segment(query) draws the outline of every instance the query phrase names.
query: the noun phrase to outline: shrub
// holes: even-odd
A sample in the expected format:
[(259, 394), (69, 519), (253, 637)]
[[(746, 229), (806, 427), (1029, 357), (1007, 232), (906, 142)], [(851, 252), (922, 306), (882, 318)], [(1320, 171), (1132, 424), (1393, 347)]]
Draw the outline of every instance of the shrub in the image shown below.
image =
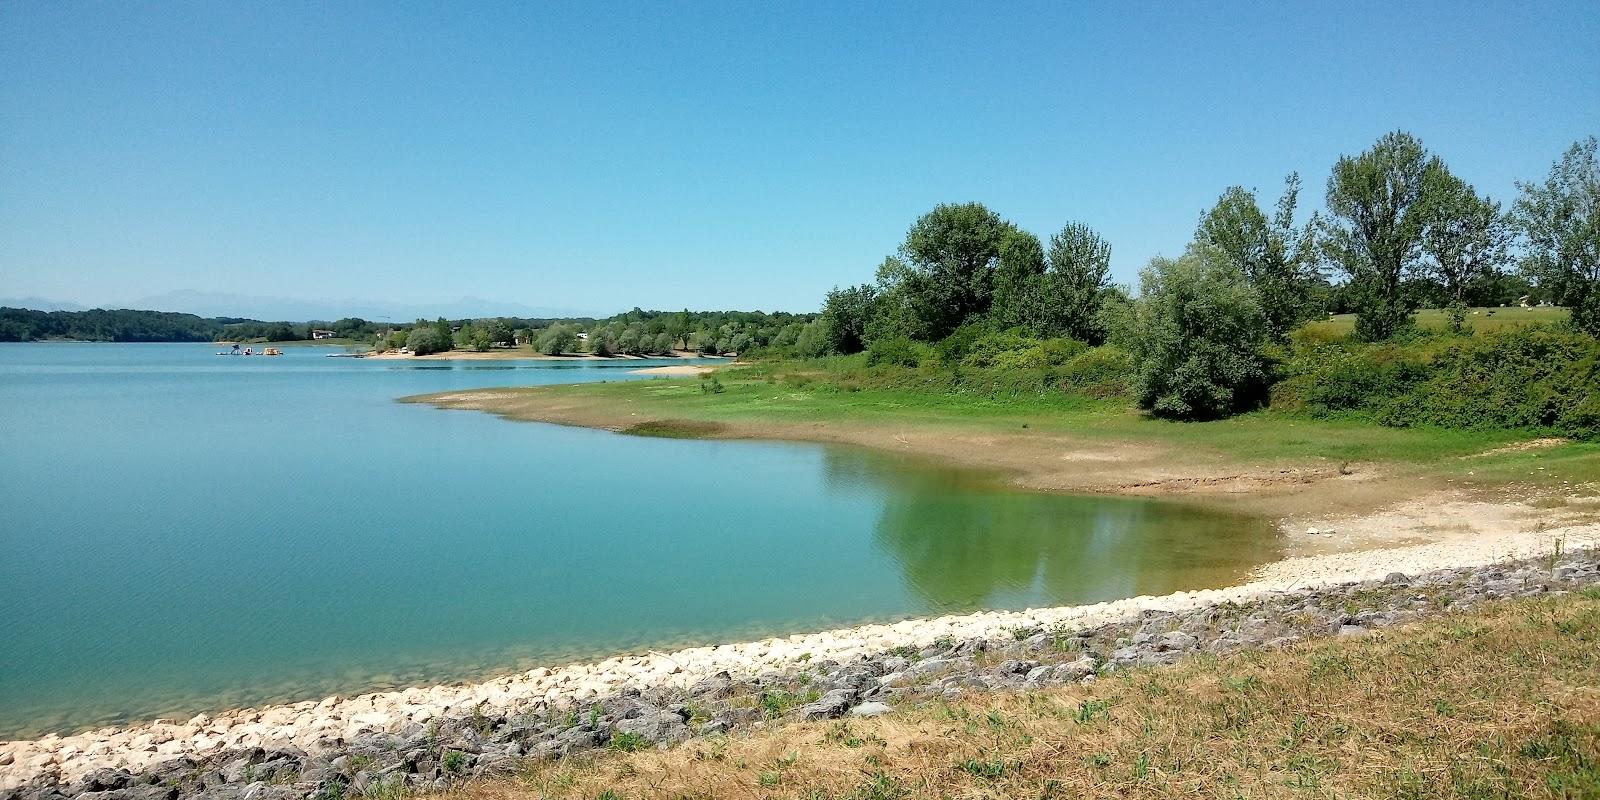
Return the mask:
[(1084, 350), (1066, 363), (1061, 370), (1061, 386), (1064, 390), (1073, 391), (1097, 398), (1106, 398), (1126, 394), (1130, 389), (1133, 376), (1133, 362), (1131, 356), (1123, 349), (1109, 345)]
[(406, 344), (413, 353), (420, 355), (450, 351), (453, 343), (431, 326), (418, 326), (410, 331), (406, 339)]
[(874, 341), (867, 349), (866, 363), (869, 367), (882, 365), (914, 368), (919, 366), (922, 356), (922, 348), (908, 338), (902, 336)]
[(1272, 407), (1321, 414), (1337, 412), (1360, 413), (1388, 426), (1430, 425), (1457, 428), (1546, 428), (1577, 438), (1600, 437), (1600, 342), (1576, 332), (1549, 326), (1526, 326), (1473, 335), (1413, 336), (1402, 342), (1363, 344), (1349, 341), (1318, 345), (1297, 344), (1285, 365), (1285, 379), (1272, 389)]
[(1376, 403), (1407, 394), (1427, 376), (1427, 359), (1419, 347), (1394, 344), (1369, 345), (1346, 341), (1339, 343), (1317, 346), (1296, 346), (1284, 366), (1284, 380), (1272, 389), (1272, 403), (1275, 408), (1307, 411), (1318, 416), (1331, 412), (1375, 408)]
[(1134, 363), (1134, 382), (1138, 404), (1159, 416), (1183, 419), (1211, 419), (1260, 405), (1267, 385), (1267, 372), (1260, 352), (1267, 334), (1265, 317), (1256, 293), (1241, 271), (1199, 246), (1177, 259), (1155, 258), (1141, 274), (1141, 295), (1117, 334)]
[(1393, 425), (1425, 424), (1452, 427), (1548, 427), (1578, 438), (1594, 437), (1600, 402), (1600, 342), (1582, 334), (1549, 328), (1517, 328), (1461, 339), (1439, 353), (1430, 365), (1428, 377), (1399, 402), (1383, 405), (1378, 421)]
[(575, 329), (570, 326), (560, 323), (555, 323), (543, 331), (537, 340), (537, 349), (542, 353), (548, 355), (557, 355), (572, 351), (576, 346), (578, 341)]

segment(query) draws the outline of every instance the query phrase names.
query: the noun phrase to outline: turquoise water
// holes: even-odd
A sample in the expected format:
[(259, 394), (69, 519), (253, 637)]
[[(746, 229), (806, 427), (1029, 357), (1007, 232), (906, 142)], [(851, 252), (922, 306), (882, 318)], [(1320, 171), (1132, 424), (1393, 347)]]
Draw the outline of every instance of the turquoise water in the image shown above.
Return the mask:
[(214, 345), (7, 344), (0, 354), (0, 738), (229, 707), (463, 678), (634, 649), (719, 641), (952, 611), (1076, 603), (1226, 584), (1278, 554), (1272, 529), (1259, 521), (1142, 500), (1039, 495), (1006, 490), (984, 476), (842, 448), (788, 444), (657, 439), (502, 420), (491, 415), (396, 403), (399, 396), (463, 388), (624, 379), (647, 362), (409, 362), (324, 358), (324, 348), (289, 348), (281, 358), (217, 358)]

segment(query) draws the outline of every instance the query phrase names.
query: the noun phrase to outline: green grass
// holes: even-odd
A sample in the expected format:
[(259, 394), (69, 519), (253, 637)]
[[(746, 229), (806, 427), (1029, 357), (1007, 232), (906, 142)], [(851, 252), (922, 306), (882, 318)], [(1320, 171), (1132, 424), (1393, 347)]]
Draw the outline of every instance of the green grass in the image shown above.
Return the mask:
[[(737, 368), (722, 372), (723, 393), (701, 393), (697, 379), (677, 379), (561, 386), (546, 390), (596, 403), (626, 403), (641, 416), (656, 418), (632, 430), (645, 435), (688, 437), (717, 433), (716, 423), (833, 423), (943, 425), (1004, 431), (1032, 430), (1094, 439), (1163, 442), (1187, 448), (1206, 448), (1244, 460), (1321, 458), (1336, 461), (1395, 461), (1425, 463), (1479, 452), (1532, 437), (1523, 431), (1386, 428), (1361, 419), (1320, 418), (1265, 410), (1211, 422), (1171, 422), (1139, 413), (1124, 399), (1098, 400), (1063, 394), (1044, 394), (1001, 397), (871, 388), (850, 391), (819, 383), (803, 386), (767, 381), (761, 371)], [(1568, 454), (1594, 456), (1593, 448), (1581, 448)]]
[(944, 427), (965, 432), (1032, 432), (1068, 436), (1092, 446), (1095, 442), (1163, 445), (1189, 457), (1227, 460), (1244, 469), (1280, 464), (1318, 464), (1337, 467), (1347, 462), (1408, 465), (1416, 474), (1447, 478), (1459, 485), (1499, 486), (1513, 483), (1555, 488), (1600, 482), (1600, 442), (1570, 442), (1544, 449), (1485, 454), (1489, 451), (1549, 434), (1525, 430), (1386, 427), (1353, 415), (1321, 417), (1267, 409), (1211, 422), (1166, 421), (1139, 412), (1124, 398), (1099, 400), (1057, 393), (997, 397), (903, 389), (864, 388), (849, 390), (818, 381), (799, 387), (772, 376), (771, 365), (723, 369), (721, 393), (702, 393), (698, 379), (669, 379), (559, 386), (542, 389), (589, 403), (624, 406), (646, 420), (628, 431), (635, 434), (679, 438), (711, 437), (725, 432), (724, 425), (750, 425), (758, 436), (761, 425), (814, 424), (933, 428)]
[[(1569, 316), (1566, 309), (1557, 307), (1544, 307), (1524, 308), (1518, 307), (1488, 308), (1468, 308), (1464, 325), (1475, 331), (1486, 332), (1520, 325), (1564, 322)], [(1348, 335), (1354, 332), (1355, 314), (1343, 314), (1330, 317), (1326, 320), (1308, 324), (1304, 328), (1319, 338), (1331, 338)], [(1416, 312), (1413, 316), (1418, 327), (1427, 330), (1442, 330), (1449, 326), (1448, 312), (1440, 309), (1427, 309)]]

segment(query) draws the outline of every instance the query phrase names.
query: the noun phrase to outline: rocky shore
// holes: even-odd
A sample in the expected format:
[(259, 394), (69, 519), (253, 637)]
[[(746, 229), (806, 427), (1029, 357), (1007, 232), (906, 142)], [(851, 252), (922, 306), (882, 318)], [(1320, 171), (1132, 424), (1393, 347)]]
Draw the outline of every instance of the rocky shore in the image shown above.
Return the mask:
[(971, 614), (639, 656), (530, 672), (478, 684), (420, 688), (241, 711), (21, 742), (0, 742), (0, 800), (127, 800), (332, 798), (397, 789), (441, 789), (471, 777), (513, 771), (524, 758), (548, 759), (598, 746), (627, 749), (664, 745), (787, 719), (878, 714), (907, 697), (1059, 684), (1092, 679), (1108, 670), (1167, 663), (1194, 652), (1282, 646), (1310, 636), (1352, 635), (1497, 599), (1569, 591), (1600, 582), (1593, 530), (1584, 530), (1357, 553), (1276, 563), (1257, 581), (1237, 587), (1056, 609)]

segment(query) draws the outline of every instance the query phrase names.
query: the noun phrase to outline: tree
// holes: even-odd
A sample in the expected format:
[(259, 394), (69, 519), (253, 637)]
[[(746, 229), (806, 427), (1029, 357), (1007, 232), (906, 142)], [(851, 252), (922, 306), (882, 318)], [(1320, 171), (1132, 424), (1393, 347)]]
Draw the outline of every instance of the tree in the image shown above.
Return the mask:
[(623, 354), (636, 355), (641, 354), (641, 345), (642, 329), (638, 324), (627, 326), (617, 338), (617, 350)]
[(992, 301), (994, 273), (1002, 241), (1014, 227), (978, 202), (962, 204), (941, 204), (918, 219), (909, 230), (900, 249), (905, 269), (895, 277), (895, 287), (905, 293), (906, 307), (916, 314), (920, 335), (930, 340), (941, 339), (971, 317), (988, 311)]
[(1206, 245), (1196, 243), (1178, 260), (1156, 257), (1142, 273), (1140, 294), (1117, 329), (1115, 339), (1134, 359), (1138, 404), (1159, 416), (1183, 419), (1213, 419), (1254, 407), (1263, 401), (1268, 377), (1259, 349), (1267, 340), (1268, 328), (1257, 290), (1228, 258)]
[(543, 331), (537, 339), (537, 349), (542, 353), (548, 355), (560, 355), (576, 349), (577, 342), (576, 331), (573, 327), (562, 323), (554, 323)]
[(481, 320), (475, 326), (483, 331), (491, 344), (514, 346), (516, 339), (516, 334), (511, 324), (503, 318), (496, 318), (485, 320)]
[(1387, 339), (1411, 323), (1411, 311), (1401, 290), (1402, 279), (1416, 267), (1426, 227), (1428, 175), (1443, 166), (1437, 158), (1429, 155), (1419, 140), (1399, 130), (1385, 135), (1370, 149), (1357, 156), (1339, 158), (1328, 181), (1326, 204), (1331, 218), (1324, 227), (1324, 251), (1350, 278), (1350, 298), (1357, 311), (1356, 335), (1367, 341)]
[(294, 340), (298, 338), (291, 326), (286, 323), (274, 323), (265, 330), (264, 337), (269, 341), (287, 341)]
[(1002, 241), (994, 281), (991, 314), (1002, 327), (1034, 327), (1040, 315), (1039, 281), (1047, 270), (1043, 247), (1036, 236), (1018, 228), (1006, 233)]
[(780, 328), (771, 342), (772, 346), (779, 348), (792, 348), (798, 341), (801, 333), (805, 327), (803, 323), (790, 323)]
[(415, 355), (427, 355), (432, 353), (447, 352), (452, 348), (452, 343), (449, 337), (441, 335), (436, 326), (420, 321), (406, 336), (406, 345)]
[(1014, 229), (1008, 232), (1003, 240), (995, 278), (991, 316), (1003, 327), (1023, 327), (1040, 337), (1065, 336), (1089, 342), (1100, 342), (1104, 332), (1096, 321), (1102, 294), (1108, 285), (1110, 245), (1087, 225), (1071, 222), (1052, 236), (1048, 252), (1031, 233)]
[(1097, 343), (1104, 338), (1098, 322), (1098, 314), (1105, 290), (1109, 287), (1110, 244), (1085, 224), (1069, 223), (1052, 236), (1046, 256), (1049, 278), (1054, 286), (1049, 296), (1050, 324), (1048, 333), (1061, 334), (1082, 341)]
[(900, 337), (916, 339), (927, 339), (922, 317), (912, 306), (912, 284), (922, 280), (900, 257), (886, 256), (876, 270), (876, 299), (867, 323), (864, 337), (868, 344), (881, 339)]
[(1229, 187), (1213, 207), (1202, 216), (1196, 232), (1196, 240), (1208, 246), (1243, 272), (1260, 294), (1270, 336), (1282, 340), (1295, 327), (1315, 314), (1314, 289), (1320, 278), (1313, 269), (1311, 255), (1316, 216), (1303, 230), (1296, 230), (1293, 220), (1300, 184), (1299, 175), (1291, 173), (1287, 178), (1274, 215), (1269, 219), (1258, 204), (1255, 193), (1240, 186)]
[(821, 317), (827, 337), (828, 351), (844, 354), (859, 352), (864, 349), (867, 325), (877, 298), (876, 290), (870, 285), (864, 285), (831, 290), (826, 297)]
[(604, 327), (595, 327), (589, 331), (586, 341), (590, 353), (597, 356), (609, 357), (617, 353), (615, 337), (609, 329)]
[(674, 337), (670, 333), (663, 331), (655, 336), (652, 344), (651, 351), (656, 354), (671, 354), (675, 343)]
[(1517, 183), (1522, 194), (1514, 206), (1515, 219), (1529, 246), (1522, 267), (1558, 304), (1569, 307), (1573, 325), (1593, 335), (1600, 336), (1600, 166), (1597, 162), (1597, 139), (1592, 136), (1574, 143), (1553, 166), (1544, 184)]
[(689, 335), (689, 348), (705, 355), (719, 355), (723, 352), (719, 349), (716, 331), (698, 330)]
[(802, 357), (813, 358), (825, 355), (829, 352), (829, 343), (825, 325), (819, 317), (806, 324), (798, 335), (795, 347), (795, 352)]
[(1452, 329), (1457, 332), (1462, 331), (1466, 313), (1468, 287), (1499, 273), (1506, 259), (1509, 240), (1509, 229), (1499, 203), (1478, 195), (1472, 186), (1441, 167), (1432, 173), (1427, 194), (1428, 210), (1426, 227), (1422, 247), (1425, 258), (1423, 268), (1427, 276), (1439, 283), (1443, 291)]

